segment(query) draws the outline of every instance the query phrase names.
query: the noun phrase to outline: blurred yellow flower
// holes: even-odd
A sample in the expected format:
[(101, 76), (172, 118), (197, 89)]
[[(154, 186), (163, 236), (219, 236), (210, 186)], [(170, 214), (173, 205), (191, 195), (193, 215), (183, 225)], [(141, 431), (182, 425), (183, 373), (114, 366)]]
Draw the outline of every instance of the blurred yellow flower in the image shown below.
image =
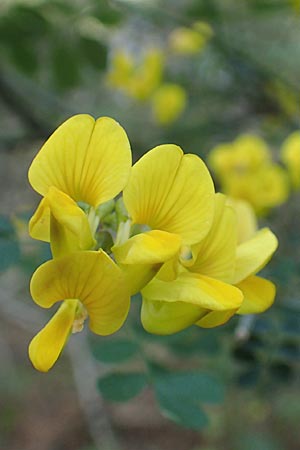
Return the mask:
[(122, 89), (128, 96), (142, 101), (147, 100), (161, 83), (164, 66), (164, 53), (159, 49), (153, 48), (146, 51), (140, 63), (137, 63), (131, 55), (119, 49), (112, 58), (110, 71), (108, 73), (107, 78), (109, 85)]
[(281, 151), (281, 157), (288, 170), (291, 179), (292, 185), (295, 189), (300, 189), (300, 132), (296, 131), (289, 135), (287, 139), (283, 143)]
[(217, 176), (222, 178), (227, 176), (229, 172), (234, 173), (245, 173), (251, 170), (254, 170), (258, 168), (263, 164), (269, 162), (271, 159), (271, 154), (269, 149), (263, 139), (258, 136), (251, 134), (244, 134), (239, 136), (232, 142), (218, 145), (211, 150), (208, 157), (208, 163)]
[(203, 22), (195, 22), (191, 28), (184, 27), (180, 27), (176, 28), (170, 33), (169, 38), (169, 46), (172, 51), (179, 54), (187, 55), (191, 54), (195, 54), (201, 51), (206, 45), (208, 41), (211, 37), (213, 33), (211, 26), (207, 23)]
[(287, 200), (289, 193), (288, 180), (285, 172), (278, 164), (267, 164), (252, 172), (248, 172), (244, 174), (234, 173), (224, 179), (223, 182), (222, 187), (225, 193), (234, 198), (239, 199), (243, 199), (249, 202), (255, 210), (256, 214), (263, 215), (268, 212), (271, 208), (275, 207), (283, 203)]
[(208, 163), (215, 173), (217, 178), (220, 182), (222, 191), (229, 196), (238, 199), (243, 199), (249, 202), (258, 214), (263, 214), (271, 208), (281, 204), (288, 198), (289, 191), (286, 174), (284, 170), (278, 165), (272, 162), (271, 153), (264, 140), (255, 135), (249, 134), (245, 134), (240, 136), (231, 143), (221, 144), (212, 149), (208, 157)]
[(166, 125), (176, 121), (183, 111), (185, 109), (187, 100), (186, 91), (179, 85), (171, 83), (167, 83), (162, 85), (154, 92), (152, 99), (152, 107), (153, 115), (156, 121), (162, 125)]

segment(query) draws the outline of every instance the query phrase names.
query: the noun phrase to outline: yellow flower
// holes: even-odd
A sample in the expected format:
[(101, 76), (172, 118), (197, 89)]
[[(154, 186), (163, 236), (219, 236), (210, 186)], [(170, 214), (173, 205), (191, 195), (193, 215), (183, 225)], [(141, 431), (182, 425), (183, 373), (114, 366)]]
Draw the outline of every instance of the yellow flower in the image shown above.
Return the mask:
[(207, 234), (212, 223), (214, 206), (214, 186), (208, 170), (202, 160), (195, 155), (188, 154), (184, 155), (182, 151), (178, 146), (170, 144), (156, 147), (143, 156), (133, 167), (128, 184), (124, 189), (123, 200), (133, 224), (137, 224), (151, 231), (133, 236), (125, 242), (118, 242), (113, 249), (116, 260), (126, 271), (131, 288), (132, 293), (137, 292), (149, 281), (160, 268), (163, 263), (169, 261), (174, 255), (178, 253), (182, 245), (189, 245), (197, 242)]
[(110, 86), (120, 88), (126, 87), (130, 81), (131, 76), (133, 75), (134, 69), (134, 61), (132, 57), (127, 53), (120, 49), (114, 53), (112, 57), (110, 70), (107, 75), (107, 80)]
[(260, 230), (250, 239), (238, 245), (237, 239), (238, 233), (238, 223), (237, 216), (232, 207), (227, 204), (224, 196), (217, 193), (214, 220), (209, 232), (199, 243), (192, 245), (190, 258), (182, 257), (180, 261), (182, 266), (177, 277), (172, 281), (164, 281), (156, 277), (142, 290), (143, 300), (141, 316), (144, 328), (150, 332), (160, 334), (170, 334), (181, 330), (193, 324), (203, 327), (213, 327), (223, 324), (236, 313), (243, 314), (262, 312), (272, 304), (275, 294), (275, 287), (270, 281), (254, 276), (267, 263), (277, 246), (277, 239), (269, 229)]
[(203, 49), (213, 33), (212, 29), (208, 23), (202, 22), (196, 22), (191, 28), (183, 27), (179, 27), (173, 30), (169, 36), (169, 45), (171, 49), (176, 53), (180, 54), (187, 55), (195, 54), (199, 52)]
[(131, 78), (127, 88), (127, 93), (138, 100), (144, 101), (150, 98), (152, 94), (155, 90), (161, 83), (164, 65), (164, 56), (162, 52), (158, 49), (151, 49), (147, 51), (141, 64), (137, 66), (133, 75)]
[[(109, 334), (118, 330), (126, 318), (129, 306), (129, 291), (121, 269), (102, 251), (87, 251), (95, 247), (94, 231), (98, 224), (95, 208), (111, 199), (121, 191), (127, 182), (131, 168), (131, 151), (125, 131), (111, 118), (101, 118), (96, 121), (88, 115), (79, 115), (73, 117), (60, 126), (44, 145), (31, 164), (29, 171), (29, 180), (34, 189), (44, 196), (30, 221), (29, 230), (32, 237), (50, 243), (54, 259), (42, 265), (34, 274), (31, 281), (31, 293), (33, 298), (40, 306), (48, 308), (57, 302), (64, 301), (51, 320), (33, 339), (29, 348), (29, 356), (34, 366), (39, 370), (46, 371), (50, 369), (57, 359), (71, 331), (80, 331), (88, 314), (91, 330), (98, 334)], [(90, 205), (88, 217), (77, 204), (80, 200)]]
[(282, 146), (281, 152), (281, 156), (282, 160), (288, 169), (292, 184), (295, 190), (300, 188), (300, 132), (296, 131), (291, 134), (284, 142)]
[(232, 173), (243, 174), (257, 169), (263, 164), (268, 163), (271, 159), (270, 151), (264, 141), (258, 136), (250, 134), (245, 134), (239, 136), (236, 140), (230, 143), (220, 144), (213, 148), (209, 154), (208, 161), (210, 166), (216, 174), (218, 176), (222, 179), (227, 176), (231, 176)]
[(232, 174), (223, 181), (223, 188), (225, 193), (234, 198), (248, 201), (252, 206), (257, 214), (265, 214), (268, 210), (285, 202), (289, 194), (289, 189), (285, 171), (278, 165), (273, 164), (262, 165), (256, 172), (250, 172), (243, 174)]
[(146, 50), (140, 63), (138, 63), (127, 53), (119, 49), (112, 58), (111, 69), (107, 76), (108, 81), (110, 85), (121, 89), (130, 97), (143, 101), (148, 99), (159, 85), (161, 81), (164, 67), (164, 56), (161, 50), (155, 48)]
[(166, 125), (171, 123), (177, 120), (182, 113), (186, 106), (186, 91), (180, 86), (176, 84), (167, 83), (162, 85), (157, 89), (153, 95), (152, 99), (152, 103), (153, 115), (156, 121), (162, 125)]
[(46, 262), (37, 269), (32, 278), (30, 288), (32, 297), (39, 306), (49, 308), (58, 302), (63, 300), (62, 304), (50, 321), (32, 340), (29, 347), (29, 356), (35, 368), (45, 372), (51, 368), (58, 358), (71, 332), (76, 332), (82, 329), (84, 320), (88, 315), (90, 328), (95, 334), (107, 335), (115, 332), (121, 327), (127, 316), (130, 298), (122, 272), (105, 252), (85, 251), (75, 252)]
[(257, 214), (263, 214), (271, 208), (281, 204), (287, 199), (289, 192), (287, 180), (285, 172), (280, 166), (272, 162), (271, 153), (266, 144), (260, 137), (249, 134), (239, 136), (233, 143), (220, 144), (210, 152), (208, 159), (210, 165), (221, 182), (222, 191), (229, 196), (234, 198), (248, 201), (252, 206)]
[(30, 185), (43, 196), (47, 195), (49, 188), (53, 186), (67, 195), (77, 202), (81, 201), (95, 207), (115, 197), (125, 186), (129, 178), (131, 167), (131, 156), (130, 145), (126, 134), (122, 127), (111, 118), (103, 117), (96, 120), (89, 115), (81, 114), (72, 117), (62, 124), (50, 137), (33, 160), (28, 173)]

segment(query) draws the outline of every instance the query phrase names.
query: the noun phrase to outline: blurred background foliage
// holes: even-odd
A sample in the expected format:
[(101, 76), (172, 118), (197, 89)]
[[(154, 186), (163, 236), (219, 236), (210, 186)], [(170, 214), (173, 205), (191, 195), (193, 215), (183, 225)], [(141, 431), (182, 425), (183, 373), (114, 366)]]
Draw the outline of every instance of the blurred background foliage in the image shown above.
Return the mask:
[[(0, 241), (1, 298), (0, 305), (0, 350), (2, 361), (0, 372), (0, 447), (8, 450), (63, 449), (91, 450), (100, 448), (95, 428), (103, 431), (103, 419), (89, 417), (94, 384), (105, 400), (109, 419), (117, 432), (123, 449), (238, 450), (297, 450), (299, 442), (299, 400), (300, 322), (299, 318), (300, 220), (299, 191), (287, 182), (289, 174), (281, 159), (282, 143), (292, 133), (300, 128), (300, 4), (298, 0), (27, 0), (2, 0), (0, 7), (0, 104), (1, 196)], [(41, 325), (41, 318), (32, 306), (27, 288), (29, 277), (39, 264), (50, 257), (48, 246), (28, 240), (26, 223), (37, 202), (25, 184), (28, 165), (44, 139), (66, 118), (75, 113), (113, 116), (127, 130), (135, 159), (157, 144), (171, 142), (206, 159), (215, 146), (234, 141), (239, 135), (251, 133), (264, 139), (272, 154), (272, 159), (286, 174), (287, 194), (277, 207), (264, 211), (259, 224), (270, 226), (279, 238), (280, 247), (265, 274), (278, 285), (277, 301), (271, 310), (257, 317), (234, 318), (230, 323), (217, 329), (203, 330), (194, 327), (168, 338), (145, 334), (139, 323), (139, 298), (133, 299), (129, 322), (117, 335), (109, 338), (89, 337), (87, 342), (92, 356), (72, 358), (72, 352), (46, 377), (35, 373), (26, 358), (28, 341)], [(94, 378), (86, 376), (84, 364), (93, 368)], [(76, 347), (85, 338), (75, 337)], [(222, 180), (216, 178), (217, 188), (222, 186)], [(101, 397), (93, 401), (101, 405)]]

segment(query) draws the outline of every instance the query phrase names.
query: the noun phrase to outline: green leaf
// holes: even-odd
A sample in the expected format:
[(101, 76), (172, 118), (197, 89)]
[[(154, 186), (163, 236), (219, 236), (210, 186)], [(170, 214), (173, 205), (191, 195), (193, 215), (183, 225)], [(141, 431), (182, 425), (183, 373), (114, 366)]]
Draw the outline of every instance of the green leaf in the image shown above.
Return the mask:
[(55, 84), (59, 89), (66, 90), (75, 87), (79, 83), (80, 79), (80, 71), (79, 67), (80, 63), (77, 53), (74, 48), (70, 45), (62, 42), (63, 43), (56, 44), (53, 49), (53, 76)]
[(191, 402), (182, 402), (175, 398), (168, 397), (161, 393), (159, 400), (159, 404), (162, 411), (165, 416), (171, 420), (185, 427), (193, 429), (201, 429), (208, 425), (208, 419), (206, 415), (202, 409), (198, 405)]
[(38, 61), (37, 54), (35, 50), (29, 41), (21, 41), (16, 43), (10, 47), (11, 58), (13, 63), (19, 70), (28, 75), (32, 75), (37, 72), (38, 66)]
[(95, 6), (93, 12), (93, 16), (94, 16), (100, 20), (103, 24), (108, 25), (115, 25), (119, 23), (122, 19), (122, 14), (118, 8), (110, 2), (106, 0), (94, 0), (94, 4)]
[(197, 372), (184, 372), (175, 374), (171, 373), (165, 374), (163, 372), (153, 373), (155, 391), (158, 402), (164, 414), (172, 420), (186, 427), (194, 429), (200, 429), (206, 426), (208, 422), (207, 418), (201, 407), (201, 403), (218, 403), (223, 400), (224, 394), (222, 385), (216, 379), (209, 375)]
[(106, 363), (118, 363), (126, 361), (134, 356), (137, 352), (138, 348), (137, 344), (129, 340), (125, 339), (103, 340), (99, 341), (93, 340), (91, 342), (91, 347), (93, 355), (96, 359)]
[(123, 402), (127, 401), (136, 396), (147, 386), (147, 378), (145, 374), (141, 373), (124, 373), (116, 372), (110, 374), (103, 377), (98, 380), (98, 387), (102, 394), (105, 399), (110, 401)]
[(181, 373), (170, 373), (156, 377), (155, 384), (156, 390), (161, 393), (161, 392), (171, 397), (175, 396), (183, 400), (205, 403), (213, 403), (213, 404), (222, 402), (224, 398), (224, 389), (222, 384), (214, 376), (199, 372), (183, 372)]
[(107, 60), (107, 47), (100, 42), (89, 38), (82, 37), (80, 40), (80, 47), (82, 55), (90, 65), (96, 69), (100, 70), (104, 70), (106, 68)]

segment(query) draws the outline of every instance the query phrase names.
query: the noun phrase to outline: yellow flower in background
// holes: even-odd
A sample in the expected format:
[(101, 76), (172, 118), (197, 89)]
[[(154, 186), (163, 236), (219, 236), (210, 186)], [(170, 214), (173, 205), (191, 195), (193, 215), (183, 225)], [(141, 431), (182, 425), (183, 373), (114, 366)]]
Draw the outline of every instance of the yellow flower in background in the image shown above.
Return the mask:
[(163, 71), (164, 67), (164, 63), (165, 57), (160, 49), (149, 49), (146, 53), (140, 65), (137, 66), (132, 77), (131, 78), (127, 88), (127, 93), (133, 97), (139, 100), (144, 101), (150, 98), (153, 93), (160, 84), (162, 80)]
[(271, 208), (275, 207), (283, 203), (287, 200), (289, 193), (289, 188), (286, 173), (278, 164), (269, 164), (261, 167), (257, 170), (253, 172), (241, 173), (234, 173), (224, 179), (222, 186), (225, 193), (234, 198), (239, 199), (243, 199), (249, 202), (255, 210), (256, 214), (263, 215), (268, 212)]
[(175, 29), (170, 33), (169, 38), (169, 46), (171, 50), (175, 53), (185, 55), (191, 55), (196, 54), (202, 51), (213, 34), (213, 30), (209, 24), (204, 22), (195, 22), (191, 28), (183, 27), (179, 27)]
[(287, 139), (283, 143), (281, 151), (281, 156), (282, 160), (286, 166), (291, 179), (292, 185), (294, 189), (300, 189), (300, 132), (296, 131), (289, 135)]
[(212, 149), (208, 157), (208, 163), (215, 173), (220, 182), (222, 191), (229, 196), (238, 199), (242, 199), (248, 201), (252, 206), (257, 214), (264, 214), (270, 209), (283, 203), (287, 198), (289, 194), (289, 190), (285, 171), (277, 164), (272, 162), (271, 153), (264, 140), (255, 135), (249, 134), (245, 134), (240, 136), (232, 142), (219, 145)]
[(172, 281), (164, 281), (156, 277), (142, 290), (143, 300), (141, 316), (144, 328), (150, 332), (160, 334), (170, 334), (181, 330), (193, 324), (203, 327), (214, 327), (225, 323), (236, 313), (240, 314), (259, 313), (270, 307), (274, 300), (275, 294), (275, 286), (269, 281), (254, 275), (264, 267), (277, 247), (277, 240), (274, 234), (268, 229), (261, 230), (254, 234), (249, 240), (238, 244), (239, 228), (239, 221), (235, 210), (227, 204), (225, 196), (217, 194), (214, 221), (208, 234), (198, 243), (191, 246), (191, 253), (189, 258), (181, 257), (180, 261), (182, 267), (177, 277)]
[(113, 87), (120, 88), (126, 87), (130, 82), (131, 77), (134, 72), (134, 61), (132, 57), (126, 52), (121, 49), (117, 49), (113, 55), (111, 61), (111, 66), (110, 70), (107, 75), (107, 80), (109, 85)]
[(218, 145), (211, 150), (208, 157), (208, 161), (209, 165), (219, 178), (225, 177), (231, 173), (245, 173), (257, 169), (262, 165), (271, 161), (271, 154), (269, 149), (265, 142), (258, 136), (251, 134), (245, 134), (237, 137), (237, 139), (232, 142)]
[(178, 253), (182, 245), (190, 245), (197, 242), (207, 234), (212, 223), (214, 207), (214, 186), (210, 175), (204, 163), (198, 156), (190, 154), (184, 155), (182, 150), (176, 145), (169, 144), (156, 147), (144, 155), (133, 167), (129, 181), (123, 192), (123, 200), (133, 224), (138, 224), (148, 231), (134, 236), (125, 242), (119, 242), (113, 249), (116, 260), (126, 272), (132, 293), (137, 292), (152, 278), (162, 265)]
[(106, 335), (116, 332), (122, 325), (126, 318), (129, 309), (130, 299), (127, 287), (122, 272), (112, 260), (102, 251), (82, 251), (72, 253), (49, 261), (41, 265), (32, 276), (30, 288), (32, 297), (37, 304), (44, 308), (49, 308), (58, 302), (63, 301), (55, 314), (45, 327), (34, 337), (29, 346), (29, 356), (36, 369), (46, 372), (54, 365), (65, 345), (72, 331), (74, 332), (81, 331), (85, 319), (89, 316), (89, 327), (95, 334)]
[(156, 121), (161, 124), (164, 125), (170, 124), (178, 119), (186, 107), (187, 99), (186, 91), (179, 85), (172, 83), (167, 83), (162, 85), (154, 92), (152, 99), (152, 107), (153, 115)]
[(143, 101), (148, 99), (160, 84), (162, 79), (165, 58), (163, 52), (157, 48), (150, 48), (144, 54), (140, 62), (136, 61), (130, 54), (122, 50), (119, 50), (113, 55), (111, 63), (111, 68), (107, 76), (108, 83), (113, 87), (116, 87), (121, 89), (130, 97)]

